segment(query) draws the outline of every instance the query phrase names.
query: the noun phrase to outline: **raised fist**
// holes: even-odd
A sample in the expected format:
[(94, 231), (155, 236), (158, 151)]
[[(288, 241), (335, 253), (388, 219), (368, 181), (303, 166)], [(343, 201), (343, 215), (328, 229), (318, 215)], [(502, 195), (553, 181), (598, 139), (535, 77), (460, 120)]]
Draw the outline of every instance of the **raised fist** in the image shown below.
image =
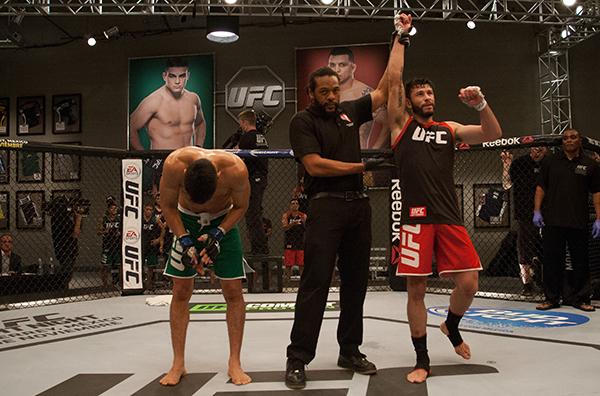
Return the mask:
[(413, 16), (402, 13), (397, 13), (394, 17), (394, 25), (396, 32), (400, 35), (403, 33), (407, 33), (411, 30), (412, 24), (412, 17)]
[(483, 94), (479, 86), (468, 86), (468, 87), (460, 89), (458, 97), (462, 102), (478, 111), (482, 111), (487, 105), (487, 103)]

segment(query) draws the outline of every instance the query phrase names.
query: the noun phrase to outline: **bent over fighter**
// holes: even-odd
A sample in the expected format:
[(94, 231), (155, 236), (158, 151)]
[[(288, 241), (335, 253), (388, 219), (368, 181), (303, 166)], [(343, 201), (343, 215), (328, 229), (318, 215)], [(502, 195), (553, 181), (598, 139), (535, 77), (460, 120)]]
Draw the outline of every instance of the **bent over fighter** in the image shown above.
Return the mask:
[(241, 280), (245, 277), (240, 234), (236, 225), (247, 210), (250, 190), (247, 170), (242, 160), (233, 154), (194, 147), (185, 147), (172, 152), (166, 159), (160, 189), (162, 214), (175, 237), (168, 259), (164, 274), (171, 277), (173, 282), (173, 295), (170, 311), (171, 334), (174, 357), (171, 369), (159, 382), (164, 385), (176, 385), (186, 373), (184, 362), (185, 342), (189, 316), (188, 304), (193, 291), (195, 275), (203, 273), (204, 266), (211, 265), (220, 282), (227, 307), (226, 317), (230, 347), (228, 373), (233, 383), (239, 385), (251, 382), (251, 378), (242, 370), (240, 356), (245, 318), (245, 305), (243, 297)]
[[(442, 332), (448, 336), (457, 354), (466, 359), (471, 357), (470, 347), (462, 340), (458, 327), (460, 320), (470, 305), (478, 287), (478, 271), (482, 269), (480, 260), (463, 225), (455, 193), (453, 173), (454, 159), (454, 146), (457, 141), (474, 144), (499, 138), (502, 133), (501, 128), (479, 87), (470, 86), (459, 90), (458, 99), (478, 111), (481, 125), (465, 125), (452, 121), (438, 122), (433, 120), (435, 101), (433, 83), (426, 79), (415, 79), (407, 83), (404, 91), (402, 80), (405, 46), (401, 43), (407, 43), (406, 16), (400, 15), (396, 17), (397, 35), (399, 39), (394, 42), (388, 70), (389, 85), (388, 120), (391, 131), (392, 148), (399, 178), (402, 196), (400, 254), (397, 274), (407, 276), (408, 294), (407, 310), (410, 330), (417, 357), (416, 367), (406, 376), (409, 382), (420, 383), (425, 381), (430, 372), (430, 365), (426, 341), (426, 328), (427, 320), (424, 300), (428, 275), (432, 275), (432, 259), (435, 254), (439, 275), (453, 278), (455, 287), (451, 295), (447, 319), (441, 325)], [(406, 110), (412, 110), (412, 117)]]

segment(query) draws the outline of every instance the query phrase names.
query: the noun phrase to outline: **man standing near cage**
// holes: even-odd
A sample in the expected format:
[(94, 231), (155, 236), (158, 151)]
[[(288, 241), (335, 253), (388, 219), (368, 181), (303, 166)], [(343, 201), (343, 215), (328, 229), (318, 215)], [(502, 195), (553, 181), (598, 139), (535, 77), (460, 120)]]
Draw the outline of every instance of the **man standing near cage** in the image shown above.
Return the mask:
[(533, 222), (537, 227), (542, 228), (543, 252), (543, 276), (545, 301), (535, 307), (539, 310), (547, 310), (560, 307), (566, 249), (568, 245), (573, 270), (572, 287), (574, 293), (572, 302), (573, 307), (588, 312), (596, 310), (590, 303), (591, 292), (589, 283), (588, 240), (588, 204), (589, 194), (592, 193), (596, 219), (593, 224), (592, 235), (594, 239), (600, 238), (600, 169), (595, 161), (584, 155), (581, 145), (581, 136), (576, 129), (568, 129), (562, 136), (562, 151), (545, 158), (542, 163), (535, 194)]
[(390, 166), (385, 159), (373, 159), (361, 163), (359, 127), (372, 119), (372, 113), (387, 102), (387, 77), (385, 73), (375, 90), (359, 99), (340, 103), (340, 78), (332, 68), (323, 67), (310, 74), (308, 92), (311, 103), (306, 110), (298, 112), (292, 119), (289, 127), (290, 140), (296, 159), (302, 163), (305, 169), (304, 186), (310, 201), (306, 222), (304, 267), (297, 296), (293, 327), (287, 352), (285, 383), (290, 389), (303, 389), (306, 385), (305, 365), (309, 364), (315, 356), (317, 343), (336, 259), (340, 275), (340, 313), (337, 334), (339, 347), (338, 366), (350, 369), (359, 374), (372, 375), (376, 373), (376, 366), (359, 351), (363, 336), (363, 308), (369, 273), (371, 238), (371, 208), (362, 181), (363, 172)]
[(405, 49), (409, 39), (407, 26), (411, 24), (402, 20), (410, 17), (400, 15), (395, 18), (398, 40), (394, 42), (388, 68), (389, 82), (388, 115), (392, 145), (402, 196), (400, 258), (396, 274), (407, 276), (408, 296), (407, 311), (412, 340), (416, 353), (416, 366), (406, 377), (409, 382), (423, 383), (431, 372), (426, 339), (427, 312), (424, 301), (428, 276), (432, 274), (432, 259), (435, 254), (440, 275), (451, 277), (455, 284), (450, 300), (447, 319), (440, 326), (442, 332), (448, 336), (457, 354), (468, 360), (471, 356), (470, 348), (462, 339), (458, 328), (460, 320), (469, 307), (478, 288), (478, 271), (482, 269), (480, 260), (462, 222), (455, 192), (453, 172), (454, 166), (454, 148), (457, 141), (473, 144), (494, 140), (502, 135), (501, 127), (479, 88), (471, 86), (459, 90), (458, 99), (479, 112), (481, 125), (464, 125), (453, 121), (437, 122), (433, 120), (436, 102), (432, 81), (424, 79), (410, 80), (404, 89), (402, 80)]
[(541, 239), (539, 231), (533, 224), (531, 220), (533, 213), (533, 206), (537, 179), (539, 175), (541, 162), (547, 152), (546, 147), (534, 146), (529, 149), (529, 153), (518, 157), (513, 162), (513, 154), (505, 150), (501, 154), (503, 166), (503, 186), (505, 190), (512, 189), (515, 206), (515, 217), (518, 223), (517, 240), (517, 246), (519, 262), (520, 276), (523, 285), (522, 294), (526, 296), (534, 294), (534, 278), (540, 278)]
[(159, 382), (163, 385), (176, 385), (186, 373), (184, 358), (186, 334), (189, 321), (189, 303), (194, 287), (194, 276), (204, 273), (203, 266), (211, 266), (221, 282), (221, 289), (227, 305), (226, 317), (230, 347), (228, 374), (235, 385), (248, 384), (252, 379), (242, 370), (240, 357), (245, 319), (245, 304), (242, 292), (242, 280), (245, 276), (240, 235), (237, 224), (246, 212), (250, 193), (247, 170), (242, 160), (233, 154), (222, 151), (214, 151), (193, 147), (185, 147), (172, 152), (165, 161), (163, 176), (160, 187), (162, 213), (175, 237), (166, 265), (164, 274), (171, 277), (173, 282), (173, 296), (170, 308), (171, 335), (174, 357), (171, 369)]

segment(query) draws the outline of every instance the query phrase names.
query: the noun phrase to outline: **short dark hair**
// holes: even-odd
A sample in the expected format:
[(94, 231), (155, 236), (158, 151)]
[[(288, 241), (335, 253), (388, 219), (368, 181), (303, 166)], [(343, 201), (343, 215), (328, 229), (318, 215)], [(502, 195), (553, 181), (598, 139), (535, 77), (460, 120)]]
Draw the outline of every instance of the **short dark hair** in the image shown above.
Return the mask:
[(414, 78), (405, 83), (405, 95), (410, 98), (411, 91), (415, 88), (422, 86), (428, 85), (432, 87), (431, 88), (435, 90), (435, 89), (434, 85), (432, 81), (426, 78)]
[(354, 63), (354, 56), (353, 52), (350, 48), (346, 47), (336, 47), (332, 48), (329, 54), (329, 56), (334, 56), (347, 55), (352, 63)]
[(253, 109), (247, 109), (239, 113), (238, 118), (239, 120), (243, 120), (248, 121), (251, 125), (256, 125), (256, 115)]
[(165, 66), (165, 71), (170, 68), (173, 67), (184, 67), (189, 68), (189, 64), (186, 59), (179, 57), (171, 57), (167, 59)]
[(308, 88), (310, 92), (314, 92), (316, 87), (316, 78), (320, 77), (329, 76), (335, 76), (338, 80), (339, 82), (339, 77), (337, 73), (332, 69), (328, 67), (322, 67), (312, 72), (309, 77), (309, 86)]
[(580, 139), (581, 137), (581, 133), (577, 130), (573, 128), (568, 128), (570, 129), (566, 129), (563, 133), (564, 134), (567, 132), (575, 132), (577, 134)]
[(200, 204), (207, 202), (213, 195), (216, 189), (217, 177), (217, 173), (213, 164), (207, 159), (198, 159), (187, 167), (184, 178), (184, 188), (189, 195), (193, 202)]

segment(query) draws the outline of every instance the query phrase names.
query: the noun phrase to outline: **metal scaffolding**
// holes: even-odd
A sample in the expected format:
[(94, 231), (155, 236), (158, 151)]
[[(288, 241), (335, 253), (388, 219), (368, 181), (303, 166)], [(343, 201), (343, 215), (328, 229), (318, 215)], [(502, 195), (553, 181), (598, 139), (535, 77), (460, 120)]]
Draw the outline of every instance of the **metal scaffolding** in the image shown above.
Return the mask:
[(586, 15), (576, 15), (572, 7), (565, 7), (561, 0), (335, 0), (329, 5), (322, 4), (320, 0), (239, 0), (236, 4), (228, 5), (222, 0), (16, 0), (0, 0), (0, 15), (54, 15), (58, 16), (95, 15), (172, 15), (176, 16), (191, 15), (286, 16), (299, 17), (317, 17), (375, 19), (392, 18), (395, 11), (402, 9), (411, 11), (418, 20), (477, 21), (485, 21), (515, 23), (527, 23), (549, 25), (566, 25), (572, 18), (585, 19), (585, 23), (600, 26), (600, 17), (597, 13)]

